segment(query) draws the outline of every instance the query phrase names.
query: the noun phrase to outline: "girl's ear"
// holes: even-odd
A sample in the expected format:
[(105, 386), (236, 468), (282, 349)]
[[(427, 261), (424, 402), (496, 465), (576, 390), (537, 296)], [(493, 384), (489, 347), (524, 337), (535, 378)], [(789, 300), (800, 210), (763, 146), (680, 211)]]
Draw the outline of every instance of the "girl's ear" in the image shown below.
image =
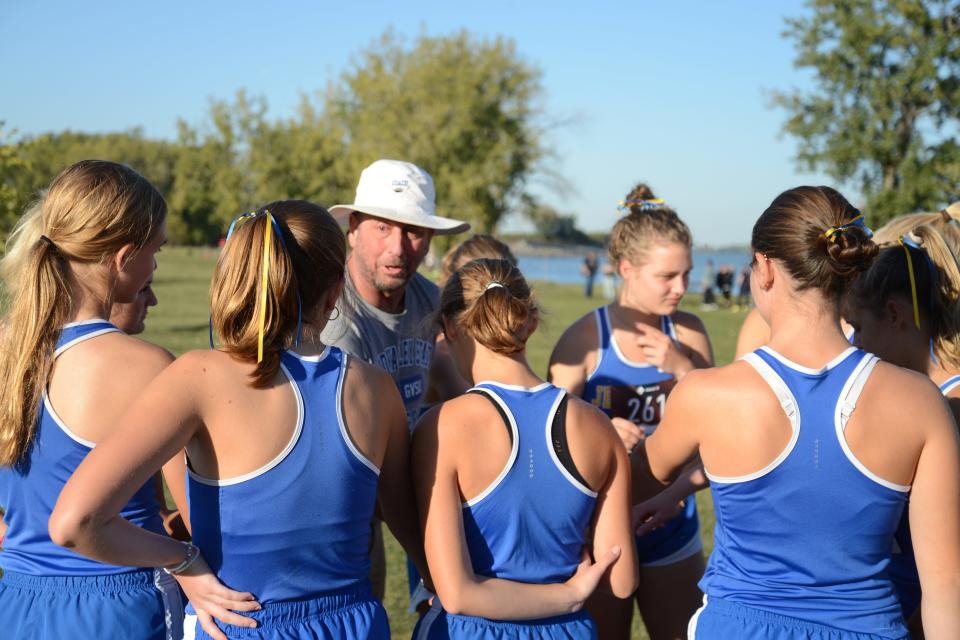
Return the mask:
[(617, 271), (621, 278), (626, 280), (633, 270), (634, 266), (626, 259), (621, 259), (619, 262)]
[(886, 318), (897, 330), (901, 330), (905, 329), (907, 323), (913, 324), (912, 308), (908, 311), (903, 303), (895, 298), (891, 298), (886, 303), (884, 307)]
[(444, 334), (446, 340), (451, 342), (454, 341), (458, 338), (458, 334), (456, 325), (446, 317), (441, 317), (441, 321)]
[(124, 245), (114, 256), (112, 261), (112, 265), (117, 273), (122, 272), (124, 269), (126, 264), (133, 256), (136, 251), (136, 247), (132, 242)]
[(753, 270), (757, 273), (757, 281), (761, 289), (768, 291), (773, 285), (776, 274), (772, 261), (767, 257), (760, 253), (755, 253)]

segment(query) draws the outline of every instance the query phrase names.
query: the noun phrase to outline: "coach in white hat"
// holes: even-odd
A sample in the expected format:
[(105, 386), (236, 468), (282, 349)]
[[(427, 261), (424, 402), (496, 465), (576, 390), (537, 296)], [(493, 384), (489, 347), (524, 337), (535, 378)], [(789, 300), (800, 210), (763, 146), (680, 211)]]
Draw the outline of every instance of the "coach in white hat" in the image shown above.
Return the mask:
[[(429, 377), (429, 370), (437, 328), (424, 320), (439, 307), (439, 291), (436, 285), (416, 272), (427, 253), (433, 234), (456, 234), (470, 229), (468, 223), (436, 215), (434, 183), (430, 175), (418, 166), (407, 162), (384, 159), (369, 165), (361, 174), (353, 203), (331, 206), (330, 211), (338, 221), (349, 226), (347, 237), (351, 250), (347, 263), (345, 285), (335, 313), (324, 329), (321, 339), (365, 361), (384, 369), (393, 376), (405, 406), (408, 427), (412, 427), (419, 416)], [(382, 599), (384, 592), (383, 545), (379, 523), (376, 527), (371, 574), (375, 594)]]

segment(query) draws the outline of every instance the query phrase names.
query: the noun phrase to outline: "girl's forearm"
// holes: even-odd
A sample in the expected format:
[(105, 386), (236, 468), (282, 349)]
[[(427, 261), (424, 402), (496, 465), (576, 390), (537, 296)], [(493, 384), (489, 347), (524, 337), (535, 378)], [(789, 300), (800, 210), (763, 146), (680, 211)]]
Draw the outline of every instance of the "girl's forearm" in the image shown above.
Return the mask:
[(86, 528), (82, 526), (71, 527), (68, 523), (58, 523), (56, 519), (51, 519), (51, 536), (55, 542), (80, 554), (101, 562), (116, 565), (142, 567), (172, 567), (184, 560), (186, 553), (185, 544), (163, 535), (150, 532), (130, 522), (119, 516), (115, 516), (96, 528)]
[(529, 584), (502, 579), (477, 577), (467, 581), (457, 591), (456, 597), (451, 597), (450, 603), (441, 596), (441, 603), (447, 612), (503, 620), (513, 620), (536, 619), (566, 614), (581, 610), (584, 601), (577, 598), (572, 589), (563, 583), (551, 584)]

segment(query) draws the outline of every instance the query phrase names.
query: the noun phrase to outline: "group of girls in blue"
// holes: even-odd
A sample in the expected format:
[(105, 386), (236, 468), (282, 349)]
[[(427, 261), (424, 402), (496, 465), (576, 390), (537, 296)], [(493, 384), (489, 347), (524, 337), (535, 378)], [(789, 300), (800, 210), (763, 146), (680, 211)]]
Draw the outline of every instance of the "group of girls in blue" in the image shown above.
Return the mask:
[[(211, 285), (211, 332), (218, 346), (174, 357), (109, 323), (114, 305), (133, 303), (148, 288), (165, 235), (166, 204), (154, 187), (127, 166), (86, 160), (64, 169), (18, 226), (2, 266), (9, 297), (0, 357), (0, 496), (6, 528), (0, 583), (0, 629), (11, 638), (181, 638), (185, 600), (196, 638), (389, 638), (389, 621), (368, 580), (372, 517), (381, 515), (434, 595), (413, 633), (418, 638), (629, 638), (634, 600), (652, 638), (896, 639), (919, 633), (933, 639), (960, 637), (960, 465), (952, 398), (960, 398), (960, 271), (953, 242), (931, 224), (917, 224), (879, 246), (857, 209), (828, 187), (799, 187), (778, 195), (753, 226), (751, 286), (764, 339), (732, 364), (716, 368), (704, 324), (679, 308), (691, 269), (692, 234), (676, 213), (641, 184), (626, 197), (608, 249), (624, 284), (617, 300), (578, 319), (558, 340), (544, 381), (527, 362), (526, 346), (543, 313), (508, 249), (491, 236), (474, 236), (450, 255), (437, 314), (436, 366), (445, 384), (410, 436), (401, 398), (390, 375), (319, 340), (344, 286), (344, 232), (324, 208), (306, 201), (275, 201), (237, 219), (218, 259)], [(167, 535), (155, 487), (162, 468), (191, 542)], [(705, 565), (694, 493), (709, 485), (716, 515), (713, 552)]]

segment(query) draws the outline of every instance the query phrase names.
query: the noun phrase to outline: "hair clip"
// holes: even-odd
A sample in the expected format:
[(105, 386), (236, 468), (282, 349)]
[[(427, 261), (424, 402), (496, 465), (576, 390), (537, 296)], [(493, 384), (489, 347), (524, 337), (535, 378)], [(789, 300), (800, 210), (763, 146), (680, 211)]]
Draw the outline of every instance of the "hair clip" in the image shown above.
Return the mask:
[(849, 228), (856, 227), (862, 229), (868, 239), (873, 236), (873, 232), (865, 223), (863, 215), (862, 214), (847, 222), (835, 227), (829, 227), (824, 233), (824, 237), (829, 241), (835, 243), (837, 237), (841, 231)]
[(489, 284), (485, 287), (484, 291), (488, 291), (489, 290), (497, 287), (506, 289), (506, 287), (503, 283), (496, 281), (492, 281), (488, 283)]
[(624, 211), (636, 207), (638, 210), (643, 211), (658, 209), (667, 207), (663, 199), (642, 199), (640, 200), (621, 200), (618, 204), (617, 211)]

